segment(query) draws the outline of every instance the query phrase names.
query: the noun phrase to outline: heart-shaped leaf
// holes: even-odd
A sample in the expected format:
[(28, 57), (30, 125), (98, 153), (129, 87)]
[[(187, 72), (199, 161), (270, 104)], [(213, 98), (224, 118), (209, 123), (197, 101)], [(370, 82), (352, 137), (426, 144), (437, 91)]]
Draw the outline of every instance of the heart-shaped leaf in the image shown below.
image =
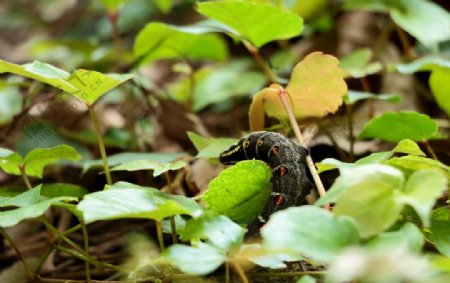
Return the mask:
[(228, 28), (226, 31), (236, 36), (242, 40), (250, 42), (254, 46), (258, 48), (271, 41), (291, 38), (301, 34), (303, 26), (303, 22), (301, 18), (294, 13), (283, 10), (277, 6), (260, 3), (254, 3), (242, 1), (229, 0), (219, 1), (198, 3), (198, 10), (201, 14), (225, 24)]
[(239, 162), (235, 165), (221, 172), (220, 175), (210, 182), (209, 189), (203, 194), (203, 200), (207, 208), (219, 214), (226, 215), (234, 221), (240, 224), (248, 224), (257, 217), (263, 208), (270, 193), (269, 189), (272, 172), (264, 162), (257, 160), (247, 160)]

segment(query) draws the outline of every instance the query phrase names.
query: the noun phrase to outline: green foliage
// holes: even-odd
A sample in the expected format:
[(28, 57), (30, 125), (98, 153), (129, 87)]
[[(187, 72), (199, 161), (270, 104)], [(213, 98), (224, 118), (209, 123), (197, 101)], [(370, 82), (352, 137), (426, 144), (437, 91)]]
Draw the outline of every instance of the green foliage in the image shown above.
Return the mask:
[(340, 65), (343, 70), (350, 76), (354, 78), (359, 78), (363, 77), (379, 72), (382, 68), (381, 63), (377, 62), (370, 62), (373, 55), (371, 50), (367, 48), (359, 49), (353, 52), (340, 60)]
[(405, 112), (386, 113), (369, 121), (365, 126), (359, 137), (360, 139), (369, 138), (377, 138), (388, 141), (398, 142), (404, 139), (410, 139), (414, 141), (425, 141), (430, 139), (437, 131), (437, 123), (426, 115), (413, 112)]
[(0, 212), (0, 227), (11, 227), (24, 220), (38, 217), (44, 214), (50, 206), (67, 201), (76, 201), (77, 197), (63, 196), (49, 198), (41, 196), (41, 184), (32, 189), (14, 197), (0, 197), (0, 207), (15, 207), (9, 210)]
[(186, 162), (182, 160), (178, 160), (173, 162), (160, 162), (149, 160), (137, 160), (122, 164), (112, 168), (111, 171), (128, 171), (149, 170), (153, 170), (153, 176), (156, 177), (170, 170), (177, 170), (186, 167)]
[(217, 35), (209, 33), (216, 31), (215, 27), (210, 27), (209, 22), (202, 22), (189, 26), (174, 26), (156, 22), (148, 24), (145, 28), (141, 30), (136, 39), (133, 51), (135, 58), (140, 58), (142, 63), (148, 63), (152, 61), (164, 59), (190, 59), (195, 60), (204, 59), (222, 61), (226, 59), (228, 51), (222, 38)]
[[(198, 120), (207, 117), (206, 128), (215, 135), (231, 130), (229, 124), (212, 129), (234, 106), (238, 115), (254, 93), (249, 115), (251, 130), (264, 129), (265, 114), (284, 122), (288, 117), (279, 97), (287, 96), (296, 116), (308, 129), (313, 120), (324, 119), (324, 129), (344, 101), (350, 126), (365, 116), (372, 117), (372, 109), (363, 115), (364, 107), (353, 109), (369, 100), (400, 102), (400, 95), (348, 91), (344, 78), (362, 78), (374, 74), (384, 80), (387, 71), (408, 75), (423, 72), (430, 73), (428, 83), (437, 105), (450, 116), (450, 61), (445, 58), (450, 37), (450, 14), (431, 0), (349, 0), (342, 3), (325, 0), (303, 1), (246, 0), (192, 1), (158, 0), (102, 0), (85, 7), (86, 15), (94, 11), (95, 18), (83, 20), (81, 26), (69, 19), (52, 19), (57, 1), (33, 5), (26, 27), (58, 24), (56, 41), (51, 35), (35, 42), (24, 41), (30, 48), (28, 55), (21, 47), (12, 60), (37, 57), (53, 64), (36, 61), (22, 65), (0, 60), (0, 123), (3, 142), (16, 151), (0, 147), (1, 180), (7, 183), (0, 190), (0, 232), (14, 249), (14, 241), (7, 238), (6, 229), (28, 219), (40, 219), (51, 232), (50, 248), (67, 248), (67, 254), (86, 262), (86, 282), (90, 281), (90, 266), (100, 270), (125, 270), (90, 256), (91, 247), (81, 248), (66, 236), (81, 227), (85, 245), (96, 243), (88, 240), (85, 223), (126, 219), (155, 220), (159, 249), (149, 239), (135, 245), (130, 252), (135, 256), (128, 279), (138, 281), (190, 281), (206, 275), (219, 278), (231, 268), (244, 280), (248, 264), (271, 269), (290, 268), (285, 262), (304, 260), (323, 272), (296, 278), (298, 283), (326, 282), (450, 282), (450, 216), (447, 193), (450, 170), (440, 152), (433, 153), (434, 141), (447, 133), (445, 117), (438, 111), (428, 111), (432, 117), (416, 112), (384, 113), (368, 122), (360, 132), (359, 139), (377, 139), (398, 143), (390, 150), (378, 148), (352, 163), (361, 153), (353, 143), (360, 128), (347, 129), (352, 150), (342, 153), (342, 160), (327, 158), (316, 164), (320, 172), (338, 168), (339, 175), (328, 190), (315, 204), (289, 208), (273, 214), (261, 230), (262, 241), (247, 241), (245, 227), (259, 215), (269, 196), (273, 169), (258, 160), (247, 160), (225, 169), (209, 183), (208, 190), (197, 184), (197, 173), (196, 164), (188, 166), (194, 158), (206, 158), (214, 165), (220, 153), (235, 143), (236, 139), (204, 137), (189, 131), (187, 135), (199, 153), (194, 157), (185, 152), (147, 152), (161, 147), (169, 151), (173, 146), (158, 138), (163, 131), (169, 139), (178, 128), (202, 129)], [(315, 34), (319, 30), (321, 38), (341, 32), (333, 19), (343, 14), (342, 7), (388, 13), (394, 22), (384, 21), (386, 16), (373, 13), (382, 29), (374, 47), (355, 50), (339, 60), (320, 51), (306, 54), (304, 50), (321, 42)], [(64, 115), (56, 123), (46, 107), (61, 90), (82, 102), (73, 123)], [(52, 207), (65, 209), (79, 220), (71, 230), (58, 232), (44, 214)], [(382, 53), (388, 45), (394, 50), (401, 45), (390, 42), (400, 38), (404, 59), (422, 56), (411, 62), (392, 65)], [(103, 168), (109, 185), (100, 184), (95, 172), (83, 175), (79, 185), (64, 183), (66, 177), (85, 172), (92, 168)], [(51, 137), (41, 141), (47, 148), (41, 148), (16, 136), (28, 134), (31, 127), (39, 132), (51, 132)], [(14, 30), (19, 22), (16, 13), (8, 13), (0, 19), (0, 27)], [(44, 183), (28, 189), (18, 184), (22, 178), (29, 188), (28, 176), (62, 183)], [(181, 115), (162, 109), (162, 100), (181, 104)], [(145, 183), (150, 180), (164, 189), (142, 186), (119, 180), (123, 177)], [(165, 173), (169, 184), (159, 184), (164, 178), (152, 178), (139, 170), (152, 170), (155, 177)], [(104, 99), (95, 113), (92, 106), (111, 89), (111, 99)], [(87, 110), (92, 117), (94, 131), (82, 122)], [(80, 152), (86, 158), (80, 163), (70, 163), (70, 171), (62, 160), (79, 160)], [(57, 105), (70, 104), (73, 97), (64, 95)], [(133, 76), (124, 72), (135, 74), (134, 83), (118, 89)], [(53, 280), (36, 273), (30, 279)], [(186, 195), (198, 194), (191, 198), (171, 193), (182, 193), (186, 186)], [(134, 173), (114, 173), (114, 185), (108, 170)], [(67, 23), (74, 24), (70, 30), (59, 30)], [(9, 73), (37, 81), (33, 82), (3, 73)], [(331, 211), (319, 207), (334, 203)], [(188, 149), (189, 145), (179, 143), (175, 147)], [(410, 41), (403, 30), (418, 40)], [(416, 142), (426, 146), (426, 155)], [(237, 136), (245, 127), (229, 134)], [(261, 276), (256, 268), (250, 276)], [(102, 159), (90, 160), (100, 152)], [(435, 110), (429, 98), (427, 108)], [(272, 270), (266, 281), (277, 274)], [(61, 10), (63, 16), (73, 11)], [(144, 241), (136, 236), (131, 241)], [(24, 124), (23, 130), (13, 127)]]
[(230, 0), (224, 0), (220, 1), (198, 3), (198, 10), (201, 14), (218, 21), (225, 25), (223, 28), (225, 32), (229, 33), (243, 41), (246, 41), (258, 48), (272, 41), (282, 39), (288, 39), (300, 35), (303, 27), (303, 22), (301, 18), (295, 14), (291, 12), (284, 11), (276, 6), (258, 3), (251, 3), (242, 1)]
[(206, 214), (201, 217), (192, 219), (188, 221), (182, 234), (180, 239), (184, 241), (207, 240), (210, 245), (211, 244), (220, 249), (225, 251), (229, 251), (238, 246), (243, 242), (243, 237), (246, 230), (232, 221), (228, 218), (222, 215), (210, 215)]
[[(124, 164), (130, 163), (137, 162), (141, 160), (150, 160), (154, 162), (165, 163), (172, 162), (179, 158), (187, 156), (183, 153), (153, 153), (131, 152), (122, 152), (124, 153), (113, 154), (108, 157), (108, 164), (111, 166), (118, 166)], [(83, 171), (85, 172), (90, 169), (94, 167), (102, 167), (102, 159), (96, 160), (87, 160), (82, 162)]]
[(237, 142), (237, 139), (223, 138), (206, 138), (198, 135), (192, 132), (188, 132), (187, 134), (189, 138), (194, 145), (198, 152), (196, 157), (207, 158), (218, 158), (221, 152), (227, 149), (233, 144)]
[(273, 214), (269, 221), (263, 228), (261, 232), (264, 240), (264, 244), (273, 249), (277, 249), (287, 251), (296, 251), (303, 255), (324, 263), (330, 262), (343, 248), (356, 244), (358, 241), (358, 234), (356, 229), (352, 223), (348, 218), (340, 217), (336, 217), (320, 208), (309, 206), (302, 206), (304, 207), (290, 208)]
[(450, 116), (450, 101), (448, 98), (448, 94), (450, 89), (447, 83), (446, 83), (450, 77), (450, 61), (438, 56), (426, 56), (410, 63), (403, 64), (399, 64), (395, 65), (396, 70), (404, 74), (410, 74), (415, 72), (426, 71), (430, 71), (429, 83), (430, 87), (438, 105)]
[(423, 44), (434, 48), (439, 42), (447, 40), (450, 36), (450, 14), (445, 10), (436, 4), (426, 0), (399, 0), (395, 1), (383, 0), (382, 1), (374, 0), (367, 1), (363, 0), (350, 0), (345, 2), (345, 7), (348, 9), (360, 9), (384, 12), (389, 12), (391, 17), (394, 22), (420, 41)]
[(450, 212), (447, 208), (443, 207), (435, 210), (432, 215), (431, 224), (430, 230), (431, 230), (433, 240), (438, 250), (445, 256), (450, 257)]
[(21, 111), (22, 107), (21, 103), (20, 94), (17, 88), (6, 86), (0, 86), (0, 125), (4, 125), (11, 121), (12, 118)]
[(167, 194), (160, 191), (154, 188), (144, 187), (124, 182), (118, 182), (106, 190), (93, 193), (86, 195), (83, 200), (79, 203), (77, 208), (83, 212), (84, 222), (89, 223), (100, 220), (127, 218), (136, 218), (153, 219), (159, 221), (170, 216), (180, 214), (184, 214), (194, 216), (198, 216), (202, 214), (202, 209), (193, 201), (185, 197)]
[(203, 194), (203, 200), (208, 209), (217, 213), (225, 215), (234, 221), (240, 224), (248, 224), (261, 212), (270, 193), (270, 181), (272, 173), (270, 169), (262, 161), (256, 160), (249, 160), (237, 163), (236, 165), (221, 172), (219, 176), (210, 182), (209, 189)]
[(205, 275), (217, 269), (221, 265), (222, 265), (226, 258), (225, 254), (221, 250), (210, 245), (199, 242), (192, 247), (183, 245), (171, 245), (163, 254), (163, 258), (186, 274), (201, 275)]
[(63, 70), (51, 65), (37, 61), (29, 64), (19, 65), (0, 60), (0, 73), (9, 72), (36, 80), (50, 85), (60, 89), (76, 97), (88, 105), (93, 105), (100, 97), (120, 84), (132, 78), (132, 75), (127, 74), (123, 75), (113, 74), (106, 75), (95, 71), (91, 71), (80, 69), (70, 74)]
[(48, 165), (61, 160), (78, 160), (81, 156), (71, 146), (65, 145), (60, 145), (55, 147), (46, 149), (47, 148), (37, 148), (29, 152), (23, 159), (17, 154), (7, 149), (0, 148), (0, 167), (6, 172), (10, 174), (18, 175), (22, 174), (20, 168), (23, 167), (26, 175), (42, 178), (44, 168)]

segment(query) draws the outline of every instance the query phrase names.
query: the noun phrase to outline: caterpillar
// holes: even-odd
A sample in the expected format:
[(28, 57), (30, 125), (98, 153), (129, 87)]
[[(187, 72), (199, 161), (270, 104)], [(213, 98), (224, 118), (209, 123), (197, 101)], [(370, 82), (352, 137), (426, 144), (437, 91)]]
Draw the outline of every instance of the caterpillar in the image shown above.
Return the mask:
[(256, 159), (266, 162), (272, 168), (272, 192), (261, 214), (249, 225), (247, 235), (252, 235), (258, 233), (261, 228), (268, 220), (271, 214), (277, 211), (293, 206), (297, 206), (303, 203), (305, 196), (309, 194), (313, 186), (308, 176), (309, 172), (307, 168), (305, 158), (310, 153), (307, 148), (300, 146), (281, 134), (272, 132), (260, 131), (248, 135), (244, 137), (225, 151), (220, 154), (219, 159), (221, 163), (228, 165), (234, 164), (241, 160)]

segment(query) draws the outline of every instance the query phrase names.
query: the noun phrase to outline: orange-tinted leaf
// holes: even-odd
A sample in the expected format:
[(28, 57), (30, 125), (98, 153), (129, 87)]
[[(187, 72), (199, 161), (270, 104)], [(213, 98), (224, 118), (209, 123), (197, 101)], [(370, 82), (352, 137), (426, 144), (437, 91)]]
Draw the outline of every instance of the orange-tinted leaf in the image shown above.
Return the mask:
[[(312, 117), (321, 117), (329, 113), (334, 113), (343, 102), (343, 98), (347, 92), (347, 86), (344, 80), (345, 72), (338, 66), (339, 60), (333, 56), (324, 54), (321, 52), (313, 52), (307, 56), (300, 62), (295, 67), (293, 71), (289, 82), (286, 88), (292, 101), (295, 115), (297, 118)], [(286, 117), (286, 113), (281, 117)]]
[[(250, 106), (249, 113), (250, 130), (255, 131), (264, 130), (264, 113), (267, 112), (269, 116), (273, 116), (278, 117), (283, 114), (284, 109), (278, 96), (279, 90), (283, 88), (277, 84), (272, 84), (271, 86), (263, 89), (253, 96), (253, 100)], [(267, 108), (273, 110), (270, 114)]]

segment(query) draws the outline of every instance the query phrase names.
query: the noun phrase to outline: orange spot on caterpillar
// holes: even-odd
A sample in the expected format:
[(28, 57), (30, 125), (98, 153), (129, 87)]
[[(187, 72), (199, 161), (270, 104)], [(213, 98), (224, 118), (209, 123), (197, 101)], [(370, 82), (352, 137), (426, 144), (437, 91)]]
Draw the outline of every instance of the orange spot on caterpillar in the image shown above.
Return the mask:
[(282, 166), (280, 166), (277, 170), (277, 174), (280, 176), (284, 176), (286, 175), (288, 171), (286, 167)]
[(270, 155), (273, 156), (277, 154), (279, 149), (278, 148), (277, 146), (273, 146), (270, 150)]
[(277, 194), (279, 195), (275, 195), (274, 198), (274, 203), (276, 206), (280, 206), (285, 204), (285, 199), (283, 195), (281, 194)]

